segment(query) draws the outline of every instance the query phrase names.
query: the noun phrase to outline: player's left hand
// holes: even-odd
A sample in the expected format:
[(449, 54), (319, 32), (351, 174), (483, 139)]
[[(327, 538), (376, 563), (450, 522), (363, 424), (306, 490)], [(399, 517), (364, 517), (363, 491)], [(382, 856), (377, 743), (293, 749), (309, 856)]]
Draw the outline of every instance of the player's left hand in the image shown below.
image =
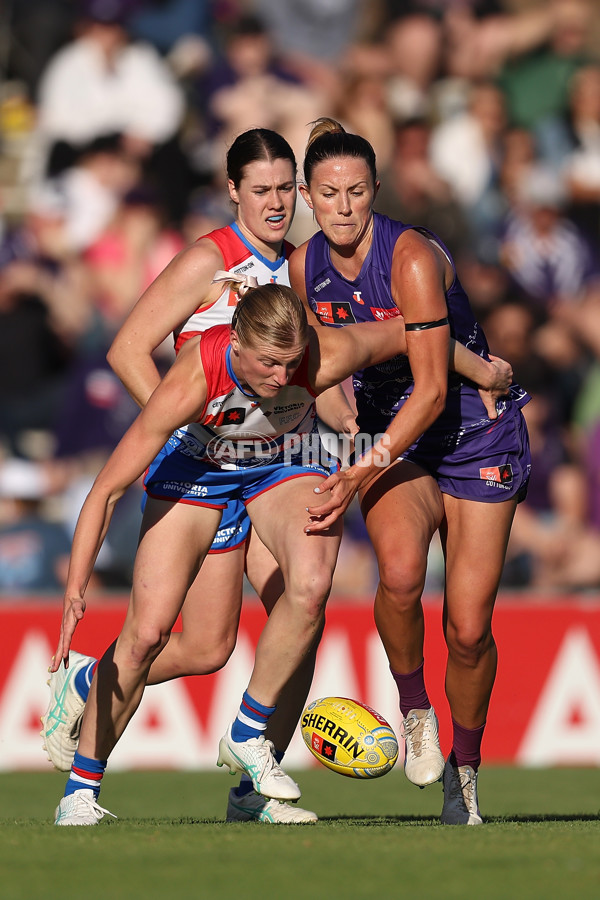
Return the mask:
[(497, 400), (507, 395), (513, 380), (513, 373), (512, 366), (506, 361), (499, 357), (494, 356), (490, 354), (491, 377), (490, 381), (490, 385), (488, 389), (479, 388), (479, 393), (486, 410), (487, 415), (491, 419), (497, 419), (497, 413), (496, 404)]
[(61, 624), (59, 639), (56, 652), (52, 659), (51, 665), (48, 670), (52, 673), (57, 671), (60, 665), (61, 661), (64, 661), (65, 669), (69, 667), (69, 654), (72, 638), (77, 625), (83, 617), (85, 612), (86, 604), (82, 597), (70, 597), (66, 595), (64, 601), (63, 616)]

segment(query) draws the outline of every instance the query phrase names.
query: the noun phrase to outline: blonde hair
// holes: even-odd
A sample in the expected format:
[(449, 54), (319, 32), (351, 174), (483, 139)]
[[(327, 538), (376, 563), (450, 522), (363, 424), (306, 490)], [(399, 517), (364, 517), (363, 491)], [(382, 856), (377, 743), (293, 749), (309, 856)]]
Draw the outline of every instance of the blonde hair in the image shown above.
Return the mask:
[(305, 309), (299, 297), (289, 286), (272, 283), (248, 289), (238, 303), (230, 326), (236, 333), (241, 345), (245, 347), (256, 347), (258, 342), (280, 348), (287, 348), (299, 344), (306, 344), (308, 340), (308, 323)]

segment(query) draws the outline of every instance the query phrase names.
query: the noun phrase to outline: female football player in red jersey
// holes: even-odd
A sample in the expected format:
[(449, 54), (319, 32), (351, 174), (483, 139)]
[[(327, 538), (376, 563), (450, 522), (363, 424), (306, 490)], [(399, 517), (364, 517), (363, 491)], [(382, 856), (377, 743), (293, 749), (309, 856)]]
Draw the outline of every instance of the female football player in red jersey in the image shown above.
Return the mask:
[(253, 671), (236, 718), (220, 742), (218, 764), (248, 774), (258, 795), (277, 801), (298, 800), (301, 790), (276, 762), (273, 745), (263, 734), (285, 686), (319, 639), (342, 531), (341, 520), (324, 534), (306, 536), (303, 532), (306, 507), (315, 488), (338, 464), (318, 441), (315, 397), (347, 378), (354, 369), (392, 357), (403, 342), (403, 322), (369, 323), (335, 333), (326, 329), (309, 329), (303, 304), (290, 287), (270, 284), (248, 290), (237, 307), (231, 325), (216, 326), (187, 341), (173, 364), (98, 475), (83, 506), (74, 535), (60, 634), (53, 670), (68, 658), (73, 634), (85, 611), (85, 590), (115, 506), (128, 487), (143, 474), (147, 497), (134, 571), (134, 581), (123, 630), (98, 663), (83, 716), (80, 737), (65, 792), (54, 817), (56, 825), (94, 825), (107, 812), (96, 803), (107, 759), (141, 700), (151, 664), (168, 645), (171, 631), (184, 603), (187, 591), (213, 542), (223, 510), (233, 498), (247, 506), (254, 528), (281, 568), (285, 587), (267, 620), (257, 645)]

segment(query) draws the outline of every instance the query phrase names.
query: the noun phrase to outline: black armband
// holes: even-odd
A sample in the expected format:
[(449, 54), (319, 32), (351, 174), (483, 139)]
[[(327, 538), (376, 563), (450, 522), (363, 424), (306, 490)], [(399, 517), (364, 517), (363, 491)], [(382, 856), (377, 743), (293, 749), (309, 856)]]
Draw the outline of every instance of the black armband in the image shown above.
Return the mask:
[(450, 324), (447, 316), (443, 318), (435, 321), (405, 324), (405, 331), (421, 331)]

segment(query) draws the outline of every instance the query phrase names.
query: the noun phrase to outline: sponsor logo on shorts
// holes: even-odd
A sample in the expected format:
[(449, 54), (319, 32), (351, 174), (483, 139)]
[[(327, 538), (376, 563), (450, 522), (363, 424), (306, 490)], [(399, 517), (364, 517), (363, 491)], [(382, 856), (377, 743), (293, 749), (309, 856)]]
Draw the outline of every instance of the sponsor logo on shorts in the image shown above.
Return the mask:
[(201, 497), (206, 496), (208, 492), (207, 488), (192, 482), (167, 481), (162, 483), (162, 489), (169, 492), (178, 493), (182, 495), (186, 494), (190, 494)]
[(486, 468), (480, 468), (480, 479), (485, 480), (487, 485), (503, 489), (509, 489), (513, 481), (513, 474), (512, 465), (506, 463), (505, 465), (484, 467)]
[(232, 538), (243, 533), (243, 526), (235, 526), (219, 529), (217, 532), (213, 541), (213, 544), (218, 544), (225, 543)]

